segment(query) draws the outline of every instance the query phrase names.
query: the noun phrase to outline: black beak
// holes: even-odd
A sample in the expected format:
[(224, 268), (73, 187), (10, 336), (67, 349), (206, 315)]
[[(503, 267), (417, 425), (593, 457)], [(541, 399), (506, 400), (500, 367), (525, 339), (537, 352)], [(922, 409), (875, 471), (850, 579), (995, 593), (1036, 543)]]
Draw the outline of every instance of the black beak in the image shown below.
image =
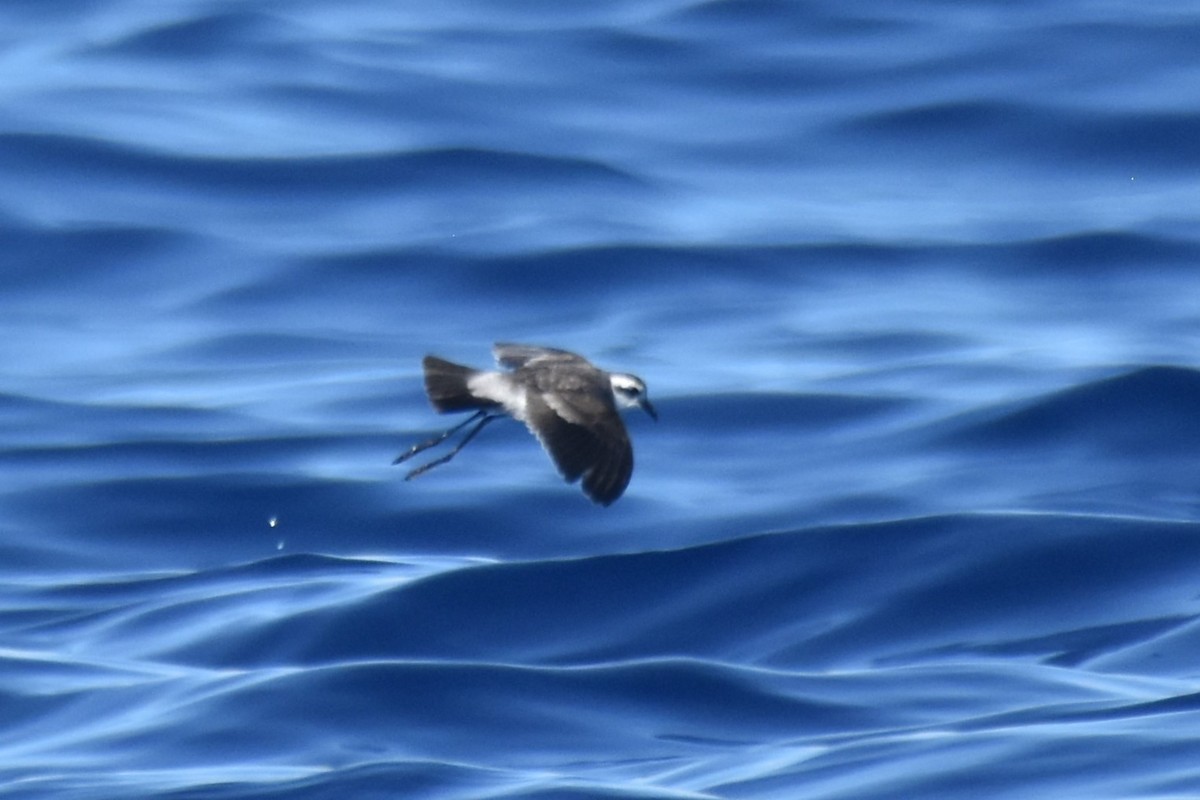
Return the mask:
[(643, 397), (639, 401), (638, 405), (657, 422), (658, 420), (658, 414), (648, 399)]

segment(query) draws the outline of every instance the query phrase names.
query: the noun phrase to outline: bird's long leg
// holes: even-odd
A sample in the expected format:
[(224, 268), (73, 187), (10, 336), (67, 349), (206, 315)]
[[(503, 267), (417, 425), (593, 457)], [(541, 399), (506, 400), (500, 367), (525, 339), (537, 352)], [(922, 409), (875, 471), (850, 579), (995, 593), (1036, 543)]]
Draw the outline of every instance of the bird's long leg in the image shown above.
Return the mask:
[[(482, 411), (467, 421), (475, 420), (479, 415), (483, 415), (476, 426), (470, 430), (456, 446), (447, 454), (409, 472), (405, 477), (406, 481), (414, 478), (437, 466), (447, 463), (473, 439), (489, 422), (502, 416), (497, 414), (488, 414)], [(455, 430), (463, 426), (459, 425)]]
[(392, 465), (397, 465), (422, 452), (441, 443), (458, 431), (487, 414), (485, 410), (480, 410), (459, 424), (452, 427), (439, 435), (414, 445), (407, 451), (393, 460)]

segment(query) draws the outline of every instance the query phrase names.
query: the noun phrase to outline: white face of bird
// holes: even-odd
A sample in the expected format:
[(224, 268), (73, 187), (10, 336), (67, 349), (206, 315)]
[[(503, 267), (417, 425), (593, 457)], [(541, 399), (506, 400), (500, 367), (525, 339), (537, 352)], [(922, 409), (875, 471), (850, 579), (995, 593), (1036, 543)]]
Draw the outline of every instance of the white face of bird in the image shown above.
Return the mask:
[(637, 407), (642, 409), (657, 421), (657, 413), (648, 399), (646, 385), (641, 379), (633, 375), (621, 373), (612, 373), (610, 379), (614, 398), (619, 408), (628, 408)]

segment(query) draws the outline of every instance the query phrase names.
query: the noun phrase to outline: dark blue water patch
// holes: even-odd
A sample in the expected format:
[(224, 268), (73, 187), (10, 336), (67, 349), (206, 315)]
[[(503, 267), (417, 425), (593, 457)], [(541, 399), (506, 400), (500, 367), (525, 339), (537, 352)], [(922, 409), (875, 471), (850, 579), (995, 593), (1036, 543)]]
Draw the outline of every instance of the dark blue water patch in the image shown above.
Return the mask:
[(7, 425), (24, 427), (37, 420), (41, 419), (49, 412), (56, 412), (64, 406), (68, 407), (72, 405), (14, 393), (1, 393), (0, 398), (0, 417)]
[(281, 158), (246, 158), (183, 156), (117, 142), (77, 136), (0, 133), (0, 164), (13, 176), (22, 175), (42, 181), (87, 180), (103, 185), (114, 182), (140, 187), (161, 186), (228, 193), (240, 203), (267, 197), (291, 200), (307, 197), (344, 197), (347, 191), (392, 193), (415, 190), (425, 193), (452, 190), (461, 192), (473, 186), (498, 186), (579, 191), (582, 186), (617, 185), (627, 190), (643, 188), (644, 183), (618, 168), (588, 159), (476, 148), (445, 148), (397, 153)]
[[(532, 320), (566, 330), (585, 329), (590, 320), (600, 324), (614, 310), (682, 322), (715, 315), (732, 320), (769, 297), (782, 306), (790, 295), (819, 279), (832, 280), (839, 266), (849, 268), (858, 254), (872, 261), (867, 270), (885, 258), (867, 248), (828, 260), (825, 249), (781, 248), (667, 248), (624, 246), (525, 252), (519, 255), (477, 254), (416, 247), (333, 252), (313, 256), (255, 280), (238, 282), (196, 300), (189, 309), (197, 314), (218, 315), (233, 325), (244, 325), (245, 315), (253, 312), (257, 321), (292, 320), (298, 309), (309, 310), (317, 297), (323, 314), (395, 326), (397, 330), (426, 329), (433, 331), (424, 347), (433, 348), (439, 339), (473, 336), (487, 341), (514, 337), (513, 330), (528, 329)], [(369, 354), (384, 354), (377, 341)], [(464, 359), (470, 356), (444, 352), (445, 356)], [(703, 280), (695, 280), (696, 269), (704, 271)]]
[(84, 480), (82, 488), (90, 484), (105, 496), (116, 497), (128, 490), (138, 491), (136, 484), (120, 485), (123, 480), (137, 481), (140, 476), (155, 474), (162, 480), (161, 489), (168, 492), (171, 479), (196, 478), (194, 490), (202, 492), (206, 473), (209, 480), (222, 480), (221, 473), (246, 475), (248, 484), (256, 483), (253, 474), (269, 475), (273, 466), (322, 449), (355, 449), (356, 445), (375, 441), (373, 437), (338, 436), (334, 439), (317, 436), (277, 436), (258, 439), (250, 437), (219, 439), (210, 430), (185, 440), (166, 437), (160, 440), (153, 437), (137, 441), (61, 444), (25, 447), (0, 454), (0, 464), (32, 470), (58, 467), (64, 471), (91, 472), (95, 477)]
[(784, 618), (803, 620), (807, 615), (794, 606), (816, 601), (822, 587), (843, 578), (848, 567), (798, 555), (812, 539), (799, 535), (762, 538), (669, 552), (479, 567), (430, 578), (380, 595), (351, 608), (331, 608), (308, 619), (281, 621), (242, 641), (231, 635), (218, 650), (190, 653), (188, 658), (219, 659), (220, 663), (298, 658), (303, 662), (402, 656), (573, 661), (595, 658), (638, 658), (675, 652), (707, 656), (721, 652), (721, 642), (743, 641)]
[[(11, 644), (34, 650), (67, 640), (91, 658), (126, 664), (136, 657), (148, 657), (164, 649), (195, 643), (231, 627), (240, 627), (246, 613), (272, 615), (274, 609), (329, 604), (342, 598), (358, 596), (376, 581), (394, 582), (403, 573), (428, 574), (429, 566), (301, 555), (286, 555), (236, 568), (171, 573), (139, 572), (96, 576), (82, 571), (69, 584), (16, 586), (8, 595), (9, 608), (0, 614), (0, 627)], [(62, 669), (77, 667), (81, 677), (98, 673), (65, 659)], [(65, 690), (67, 681), (55, 684)]]
[(598, 67), (613, 75), (648, 77), (656, 81), (665, 75), (675, 76), (688, 71), (687, 64), (694, 65), (707, 54), (695, 43), (676, 37), (661, 35), (649, 30), (628, 28), (594, 28), (580, 30), (573, 40)]
[[(920, 575), (921, 585), (900, 591), (863, 618), (811, 639), (791, 650), (790, 657), (809, 657), (815, 653), (854, 647), (854, 642), (888, 639), (905, 661), (939, 658), (948, 646), (960, 655), (987, 642), (986, 648), (999, 646), (1053, 663), (1072, 663), (1096, 657), (1103, 644), (1111, 653), (1181, 624), (1177, 613), (1163, 614), (1159, 592), (1174, 595), (1173, 609), (1189, 607), (1192, 594), (1178, 559), (1189, 561), (1196, 546), (1191, 525), (1030, 516), (1000, 522), (984, 521), (974, 530), (964, 527), (959, 533), (973, 537), (969, 547), (977, 554), (939, 576)], [(1000, 537), (1000, 542), (985, 546), (974, 536)], [(1107, 629), (1098, 631), (1094, 619), (1106, 619)], [(1120, 628), (1111, 627), (1115, 618), (1127, 622)]]
[[(437, 762), (401, 761), (327, 769), (309, 778), (271, 782), (222, 783), (174, 792), (156, 793), (157, 797), (169, 800), (338, 800), (348, 797), (365, 800), (394, 800), (399, 797), (414, 800), (444, 800), (449, 797), (484, 795), (501, 800), (680, 800), (680, 792), (646, 785), (636, 785), (630, 788), (595, 786), (589, 788), (583, 779), (545, 777), (538, 782), (549, 785), (545, 788), (525, 788), (531, 779), (518, 775), (510, 777), (500, 770), (473, 769), (468, 765)], [(519, 787), (504, 791), (505, 784)]]
[[(810, 53), (786, 54), (771, 52), (733, 54), (726, 46), (728, 41), (715, 36), (706, 42), (673, 42), (655, 58), (629, 63), (623, 72), (632, 74), (638, 70), (652, 69), (656, 82), (664, 84), (663, 92), (677, 97), (684, 109), (689, 98), (702, 93), (714, 108), (723, 103), (736, 108), (755, 103), (802, 103), (811, 92), (842, 85), (845, 76), (826, 61)], [(716, 164), (771, 164), (781, 157), (802, 158), (808, 129), (799, 113), (794, 125), (788, 126), (784, 120), (776, 121), (780, 129), (789, 129), (792, 135), (786, 144), (773, 136), (762, 136), (756, 147), (732, 151), (713, 146), (693, 146), (688, 153), (702, 153)], [(722, 119), (724, 115), (716, 114), (713, 119)]]
[(1166, 714), (1188, 714), (1200, 716), (1200, 693), (1188, 692), (1174, 696), (1146, 701), (1134, 702), (1113, 707), (1073, 711), (1064, 717), (1077, 720), (1113, 720), (1151, 718)]
[[(697, 270), (704, 271), (704, 284), (716, 287), (728, 284), (759, 287), (804, 280), (794, 272), (793, 248), (739, 248), (688, 246), (666, 247), (623, 245), (599, 246), (506, 254), (470, 254), (428, 249), (335, 254), (313, 261), (306, 282), (314, 280), (322, 286), (339, 278), (373, 284), (395, 280), (407, 284), (420, 283), (462, 296), (466, 286), (473, 296), (530, 303), (542, 297), (559, 302), (633, 292), (641, 294), (668, 286), (687, 283)], [(403, 266), (420, 267), (421, 273), (406, 276), (400, 272)]]
[(1119, 159), (1135, 164), (1139, 170), (1156, 168), (1162, 170), (1195, 167), (1200, 161), (1200, 148), (1196, 144), (1200, 128), (1200, 115), (1175, 111), (1148, 113), (1139, 110), (1136, 114), (1118, 115), (1096, 115), (1078, 122), (1071, 135), (1058, 142), (1060, 156), (1077, 160), (1090, 159)]
[(1161, 270), (1190, 270), (1200, 257), (1200, 248), (1193, 242), (1133, 231), (1083, 231), (1055, 237), (1013, 244), (1005, 247), (1005, 258), (1014, 269), (1012, 275), (1023, 274), (1036, 278), (1040, 275), (1060, 275), (1094, 281), (1101, 275), (1113, 276), (1111, 271), (1120, 270), (1128, 272), (1131, 279), (1144, 278)]
[[(1079, 797), (1151, 797), (1160, 793), (1166, 772), (1172, 785), (1185, 787), (1184, 796), (1195, 790), (1194, 772), (1185, 767), (1184, 747), (1169, 747), (1170, 755), (1141, 744), (1144, 738), (1135, 731), (1105, 730), (1101, 736), (1069, 727), (1054, 729), (1053, 735), (1026, 738), (1013, 736), (1000, 726), (996, 730), (950, 736), (934, 734), (927, 739), (907, 740), (884, 739), (855, 744), (819, 755), (799, 767), (787, 767), (764, 779), (741, 782), (721, 789), (732, 796), (777, 797), (798, 785), (821, 790), (820, 796), (832, 800), (884, 800), (903, 795), (941, 800), (970, 797), (1008, 798), (1034, 794), (1078, 793)], [(1144, 764), (1144, 768), (1130, 768), (1129, 763)]]
[(88, 49), (88, 55), (118, 55), (135, 59), (160, 59), (176, 67), (182, 62), (236, 57), (244, 59), (252, 53), (260, 54), (286, 38), (282, 33), (290, 26), (286, 18), (256, 11), (240, 10), (210, 13), (186, 19), (177, 19), (133, 32)]
[[(1085, 13), (1060, 20), (1045, 29), (1044, 38), (1052, 39), (1055, 45), (1054, 64), (1061, 69), (1072, 73), (1097, 74), (1114, 81), (1136, 79), (1126, 71), (1136, 69), (1149, 73), (1164, 69), (1168, 74), (1174, 71), (1169, 67), (1190, 54), (1189, 44), (1200, 31), (1200, 27), (1192, 14), (1176, 13), (1164, 6), (1161, 14), (1142, 14), (1136, 12), (1109, 17)], [(1111, 54), (1109, 59), (1089, 61), (1088, 54), (1102, 51)], [(1164, 81), (1160, 89), (1168, 93), (1175, 87), (1172, 81)]]
[(240, 283), (215, 292), (196, 301), (191, 309), (197, 313), (223, 316), (233, 320), (244, 320), (247, 313), (275, 309), (285, 313), (297, 308), (310, 308), (314, 298), (320, 298), (321, 310), (331, 315), (343, 313), (336, 303), (340, 301), (351, 301), (361, 314), (382, 307), (399, 317), (410, 318), (418, 315), (439, 296), (443, 271), (461, 263), (459, 257), (416, 251), (385, 250), (332, 256), (313, 254), (307, 262), (293, 263), (259, 280)]
[(627, 787), (586, 786), (586, 781), (566, 779), (559, 781), (550, 781), (546, 783), (559, 784), (541, 788), (527, 788), (517, 789), (497, 796), (497, 800), (677, 800), (682, 797), (678, 791), (639, 785), (638, 781)]
[[(116, 444), (67, 450), (35, 448), (10, 456), (11, 469), (54, 478), (10, 491), (5, 502), (15, 529), (41, 531), (41, 541), (108, 565), (135, 563), (152, 569), (253, 560), (280, 549), (327, 553), (394, 552), (524, 556), (580, 552), (603, 533), (613, 542), (632, 541), (643, 535), (656, 504), (629, 495), (613, 510), (596, 509), (577, 490), (562, 483), (526, 433), (513, 424), (512, 441), (532, 461), (529, 470), (543, 476), (533, 489), (524, 480), (497, 490), (492, 479), (485, 487), (464, 488), (450, 473), (434, 473), (412, 483), (403, 482), (403, 470), (389, 466), (393, 457), (416, 437), (390, 442), (370, 436), (239, 438), (211, 441)], [(281, 474), (279, 465), (331, 457), (355, 464), (378, 463), (378, 480), (339, 480), (318, 475)], [(611, 533), (614, 517), (625, 520), (627, 529)]]
[(7, 734), (11, 735), (17, 731), (30, 735), (40, 732), (47, 718), (68, 712), (90, 689), (107, 680), (121, 680), (120, 670), (105, 671), (92, 665), (75, 663), (68, 659), (47, 659), (37, 654), (27, 657), (21, 653), (14, 652), (0, 657), (0, 675), (4, 688), (0, 690), (0, 711), (4, 716)]
[(879, 270), (934, 276), (972, 275), (997, 281), (997, 285), (1019, 287), (1028, 281), (1030, 292), (1046, 281), (1083, 279), (1084, 284), (1063, 286), (1062, 291), (1077, 293), (1086, 288), (1107, 292), (1109, 284), (1096, 285), (1100, 276), (1108, 281), (1125, 274), (1132, 280), (1165, 273), (1192, 282), (1192, 267), (1200, 257), (1200, 246), (1190, 239), (1136, 230), (1083, 229), (1049, 237), (1017, 238), (1010, 241), (952, 243), (898, 242), (863, 243), (855, 242), (815, 243), (766, 250), (793, 270), (802, 269), (804, 276), (815, 283), (845, 275), (846, 269), (879, 278)]
[(188, 364), (237, 365), (239, 369), (250, 368), (256, 365), (278, 365), (292, 363), (310, 364), (319, 361), (337, 361), (342, 363), (365, 356), (361, 343), (333, 337), (281, 332), (242, 332), (207, 337), (202, 340), (175, 347), (160, 355), (171, 365)]
[(1198, 546), (1190, 526), (1088, 518), (970, 516), (810, 530), (736, 540), (666, 552), (472, 567), (424, 578), (344, 606), (316, 609), (229, 635), (220, 642), (177, 651), (173, 657), (213, 666), (307, 664), (384, 659), (463, 659), (578, 664), (676, 655), (725, 661), (750, 648), (759, 660), (787, 667), (825, 668), (858, 664), (935, 661), (968, 653), (980, 656), (1017, 653), (1054, 663), (1077, 663), (1151, 638), (1181, 623), (1175, 610), (1190, 596), (1185, 575)]
[[(525, 304), (542, 296), (562, 300), (580, 294), (635, 293), (644, 298), (671, 287), (705, 286), (715, 293), (735, 288), (756, 294), (796, 287), (825, 285), (830, 279), (844, 277), (846, 269), (875, 270), (905, 268), (926, 270), (932, 265), (961, 265), (963, 246), (908, 243), (820, 242), (796, 245), (645, 245), (609, 244), (570, 248), (527, 251), (512, 255), (500, 253), (480, 254), (437, 249), (388, 250), (331, 254), (312, 261), (311, 270), (366, 279), (424, 280), (433, 285), (460, 288), (468, 284), (483, 296), (520, 298)], [(421, 266), (424, 273), (406, 278), (397, 272), (400, 265)]]
[(110, 445), (136, 449), (142, 446), (157, 448), (169, 443), (201, 442), (211, 445), (243, 435), (263, 436), (266, 432), (261, 424), (236, 411), (195, 408), (177, 405), (130, 404), (107, 404), (58, 400), (18, 394), (1, 394), (0, 399), (0, 420), (12, 426), (14, 433), (8, 440), (8, 448), (0, 453), (0, 463), (37, 459), (40, 453), (57, 453), (59, 457), (71, 455), (72, 451), (83, 452), (98, 445)]
[(1123, 114), (1115, 111), (1093, 112), (1020, 102), (975, 99), (931, 102), (885, 110), (874, 110), (838, 123), (827, 132), (826, 147), (841, 148), (853, 143), (859, 146), (870, 144), (891, 152), (920, 150), (946, 158), (989, 158), (1038, 165), (1051, 164), (1060, 169), (1065, 164), (1088, 165), (1100, 162), (1132, 164), (1135, 171), (1189, 168), (1200, 162), (1200, 149), (1193, 145), (1200, 130), (1200, 117), (1173, 112), (1154, 114)]
[[(450, 321), (469, 316), (494, 323), (509, 316), (518, 321), (533, 306), (544, 316), (564, 308), (593, 315), (607, 308), (603, 301), (619, 299), (631, 310), (648, 308), (679, 322), (707, 315), (761, 308), (768, 299), (784, 305), (795, 295), (797, 303), (807, 290), (834, 289), (855, 278), (877, 282), (886, 274), (941, 274), (1012, 275), (1015, 262), (1053, 271), (1058, 257), (1069, 267), (1071, 254), (1039, 250), (1054, 244), (966, 245), (860, 243), (848, 242), (782, 246), (610, 245), (526, 251), (517, 254), (464, 252), (445, 248), (402, 247), (316, 253), (256, 281), (245, 281), (196, 302), (194, 311), (210, 313), (244, 313), (248, 310), (286, 309), (319, 297), (330, 313), (344, 313), (338, 303), (353, 303), (358, 315), (388, 313), (388, 319), (426, 319), (429, 305), (447, 303), (458, 312), (441, 315)], [(1143, 252), (1134, 245), (1123, 260), (1131, 269), (1140, 265), (1139, 254), (1153, 259), (1155, 247), (1168, 247), (1181, 266), (1193, 248), (1149, 239)], [(915, 335), (900, 329), (876, 341), (913, 342), (912, 336), (924, 337), (929, 345), (952, 344), (953, 335), (926, 328)], [(1107, 248), (1103, 240), (1094, 247)]]
[(977, 345), (973, 338), (931, 330), (886, 331), (882, 332), (850, 332), (840, 336), (826, 336), (808, 345), (815, 350), (831, 354), (852, 353), (874, 362), (884, 362), (894, 359), (903, 359), (945, 357)]
[[(98, 564), (138, 563), (148, 568), (164, 568), (186, 564), (217, 564), (251, 559), (274, 551), (281, 540), (310, 551), (327, 551), (332, 541), (388, 541), (394, 537), (392, 526), (378, 527), (385, 520), (370, 487), (347, 481), (331, 482), (280, 477), (269, 469), (256, 473), (249, 465), (203, 474), (163, 469), (159, 453), (145, 462), (143, 449), (137, 459), (148, 467), (146, 476), (72, 482), (19, 493), (7, 501), (12, 514), (25, 525), (34, 526), (48, 539), (90, 556)], [(223, 464), (233, 452), (215, 444), (199, 446), (208, 452), (191, 454)], [(350, 522), (345, 511), (352, 509), (375, 509), (366, 513), (375, 520)], [(286, 532), (270, 528), (269, 521), (281, 513), (287, 520)], [(373, 534), (345, 536), (346, 531), (374, 530)], [(183, 454), (178, 445), (168, 445), (166, 453)]]
[[(189, 705), (193, 720), (206, 722), (177, 733), (168, 747), (198, 752), (212, 749), (251, 758), (278, 752), (339, 751), (346, 762), (388, 755), (521, 765), (576, 759), (576, 754), (603, 751), (612, 759), (669, 757), (698, 747), (681, 742), (679, 736), (772, 741), (781, 736), (870, 728), (888, 722), (877, 711), (807, 698), (808, 681), (783, 675), (768, 676), (725, 666), (673, 661), (580, 669), (540, 668), (480, 663), (361, 663), (283, 672), (273, 677), (229, 680), (225, 691), (209, 685)], [(151, 727), (136, 734), (139, 750), (163, 748), (162, 735)]]
[[(518, 255), (467, 253), (428, 248), (376, 249), (318, 254), (258, 281), (239, 283), (195, 302), (195, 313), (227, 315), (234, 324), (247, 312), (281, 314), (295, 308), (308, 308), (318, 296), (324, 313), (385, 321), (390, 325), (428, 328), (444, 339), (454, 331), (496, 331), (482, 340), (512, 338), (512, 330), (528, 329), (532, 318), (546, 326), (559, 319), (562, 330), (580, 329), (615, 307), (631, 313), (664, 313), (682, 319), (716, 312), (713, 303), (723, 303), (730, 315), (758, 301), (764, 291), (785, 292), (804, 285), (810, 278), (803, 269), (797, 270), (796, 252), (785, 248), (667, 248), (620, 246), (525, 252)], [(703, 281), (694, 280), (697, 268), (704, 272)]]
[(504, 782), (504, 774), (495, 770), (433, 760), (412, 759), (322, 768), (307, 777), (292, 779), (245, 781), (216, 780), (207, 785), (173, 791), (169, 790), (156, 795), (164, 800), (341, 800), (348, 797), (357, 800), (395, 800), (401, 798), (416, 800), (443, 800), (455, 793), (464, 796), (474, 793), (495, 791), (497, 782)]
[[(364, 384), (352, 394), (334, 394), (328, 397), (312, 399), (313, 405), (327, 414), (329, 419), (355, 421), (374, 420), (377, 424), (385, 425), (394, 418), (397, 410), (421, 395), (422, 390), (414, 366), (410, 364), (402, 368), (397, 364), (397, 376), (393, 379), (389, 378)], [(395, 356), (394, 350), (384, 344), (379, 344), (379, 350), (386, 350), (389, 359)], [(394, 441), (400, 445), (401, 432), (388, 432), (397, 436)], [(382, 352), (373, 354), (382, 356)]]
[(627, 789), (617, 788), (586, 788), (579, 786), (563, 786), (559, 787), (518, 790), (503, 794), (502, 797), (511, 800), (672, 800), (680, 796), (677, 792), (663, 790), (632, 788)]
[(6, 242), (0, 269), (7, 300), (21, 299), (26, 291), (61, 291), (67, 283), (77, 290), (91, 293), (93, 300), (129, 295), (133, 290), (155, 285), (159, 282), (146, 274), (145, 266), (148, 261), (159, 261), (198, 243), (196, 239), (171, 229), (147, 227), (97, 226), (42, 227), (17, 222), (0, 225), (0, 234)]
[(1195, 622), (1197, 617), (1190, 615), (1169, 615), (1157, 618), (1145, 618), (1128, 622), (1090, 626), (1025, 639), (1017, 638), (991, 645), (974, 642), (963, 642), (930, 651), (926, 654), (934, 659), (974, 658), (986, 654), (1006, 659), (1035, 658), (1049, 665), (1064, 667), (1081, 667), (1096, 658), (1119, 652), (1146, 642), (1156, 642)]
[(996, 411), (981, 412), (942, 439), (944, 443), (961, 446), (1003, 449), (1036, 447), (1044, 450), (1081, 445), (1106, 453), (1128, 457), (1193, 458), (1200, 443), (1200, 430), (1194, 423), (1195, 408), (1200, 407), (1200, 371), (1182, 367), (1161, 366), (1142, 368), (1057, 392), (1034, 401)]
[(1186, 680), (1192, 679), (1200, 672), (1197, 668), (1194, 656), (1200, 640), (1200, 620), (1194, 617), (1190, 619), (1181, 619), (1178, 624), (1160, 631), (1157, 635), (1145, 637), (1140, 641), (1119, 649), (1114, 648), (1098, 654), (1088, 662), (1089, 668), (1120, 673), (1177, 676)]
[(865, 423), (910, 407), (911, 403), (903, 399), (846, 395), (810, 395), (775, 393), (723, 393), (688, 397), (673, 397), (660, 403), (660, 408), (674, 420), (673, 429), (683, 428), (704, 433), (725, 429), (729, 437), (758, 436), (764, 431), (793, 434), (803, 431), (827, 434), (830, 427)]

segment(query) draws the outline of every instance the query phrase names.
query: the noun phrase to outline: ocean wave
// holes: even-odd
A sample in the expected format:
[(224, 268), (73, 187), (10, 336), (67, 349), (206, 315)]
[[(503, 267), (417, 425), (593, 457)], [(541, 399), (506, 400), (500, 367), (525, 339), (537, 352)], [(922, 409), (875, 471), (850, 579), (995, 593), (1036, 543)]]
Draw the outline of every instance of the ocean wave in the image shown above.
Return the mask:
[(223, 157), (159, 152), (148, 147), (90, 137), (46, 134), (39, 135), (0, 133), (0, 164), (6, 164), (14, 175), (34, 170), (43, 178), (51, 176), (91, 175), (94, 180), (114, 181), (126, 185), (155, 185), (162, 189), (231, 193), (241, 203), (265, 195), (290, 199), (339, 196), (348, 191), (462, 191), (465, 184), (491, 183), (510, 187), (561, 187), (614, 182), (635, 190), (645, 184), (619, 168), (580, 158), (476, 148), (438, 148), (406, 152), (341, 154), (332, 156), (264, 157)]
[[(451, 784), (488, 769), (510, 793), (572, 791), (564, 777), (593, 783), (579, 792), (626, 792), (618, 773), (660, 762), (659, 789), (720, 793), (717, 784), (817, 778), (826, 763), (852, 764), (864, 751), (899, 748), (918, 761), (924, 751), (950, 753), (964, 740), (1023, 743), (1016, 731), (1055, 725), (1076, 731), (1196, 712), (1189, 659), (1196, 615), (1188, 565), (1200, 555), (1193, 525), (1093, 516), (1011, 514), (950, 516), (762, 534), (674, 550), (519, 563), (278, 556), (236, 567), (156, 575), (116, 574), (63, 587), (28, 585), (4, 615), (11, 729), (33, 742), (48, 740), (46, 725), (78, 713), (78, 703), (89, 697), (90, 722), (69, 736), (73, 749), (137, 754), (133, 770), (206, 757), (265, 763), (286, 751), (301, 763), (332, 763), (334, 774), (279, 777), (274, 789), (316, 794), (363, 779), (379, 788), (416, 774)], [(554, 764), (554, 786), (530, 785), (520, 770)], [(266, 789), (234, 782), (198, 796), (253, 796)], [(65, 639), (75, 641), (81, 657), (45, 656), (42, 646)], [(730, 772), (726, 758), (744, 752), (744, 769)], [(803, 742), (806, 755), (789, 757), (787, 742)], [(1164, 661), (1180, 670), (1173, 679), (1162, 675)]]
[[(397, 659), (481, 659), (488, 662), (581, 665), (671, 656), (768, 664), (787, 669), (845, 669), (876, 663), (921, 663), (965, 656), (1014, 656), (1056, 664), (1084, 663), (1186, 624), (1186, 571), (1193, 534), (1189, 525), (1114, 518), (1019, 514), (946, 517), (775, 533), (667, 551), (528, 562), (486, 564), (445, 571), (391, 588), (383, 578), (353, 600), (263, 616), (243, 630), (225, 628), (219, 641), (185, 637), (172, 647), (173, 658), (217, 668), (335, 663)], [(205, 631), (227, 615), (228, 591), (213, 591), (213, 600), (164, 607), (162, 625), (182, 631)], [(264, 591), (263, 603), (285, 611), (292, 588)], [(342, 583), (351, 578), (334, 569), (323, 581)], [(1073, 615), (1048, 611), (1067, 606), (1078, 609)], [(253, 599), (240, 599), (252, 617)]]
[(1200, 399), (1200, 372), (1189, 368), (1165, 366), (1140, 367), (1124, 373), (1079, 385), (1006, 409), (979, 413), (986, 418), (963, 426), (946, 437), (949, 442), (1007, 450), (1018, 447), (1051, 450), (1082, 445), (1100, 449), (1112, 455), (1190, 459), (1200, 443), (1200, 434), (1190, 422)]

